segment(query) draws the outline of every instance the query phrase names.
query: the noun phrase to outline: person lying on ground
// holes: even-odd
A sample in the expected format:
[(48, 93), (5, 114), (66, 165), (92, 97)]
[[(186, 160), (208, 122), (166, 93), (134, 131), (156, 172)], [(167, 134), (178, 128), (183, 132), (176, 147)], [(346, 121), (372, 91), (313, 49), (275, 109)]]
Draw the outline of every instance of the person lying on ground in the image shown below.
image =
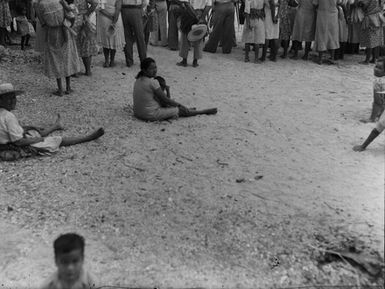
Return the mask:
[(372, 109), (371, 114), (369, 118), (360, 120), (362, 123), (375, 122), (379, 118), (385, 109), (385, 58), (377, 59), (374, 69), (374, 73), (375, 79), (373, 83), (373, 98)]
[(88, 135), (72, 137), (48, 136), (52, 132), (63, 129), (63, 128), (59, 114), (55, 123), (51, 126), (44, 128), (31, 127), (31, 126), (23, 128), (19, 123), (16, 117), (11, 111), (15, 109), (16, 105), (16, 95), (23, 93), (22, 91), (16, 91), (11, 83), (0, 84), (0, 152), (2, 151), (0, 157), (4, 160), (14, 160), (20, 157), (20, 152), (24, 150), (26, 156), (50, 154), (57, 151), (62, 146), (69, 146), (91, 141), (100, 137), (105, 133), (102, 127)]
[(41, 289), (55, 289), (70, 288), (75, 289), (79, 288), (86, 289), (93, 289), (97, 287), (94, 277), (83, 267), (84, 261), (85, 239), (81, 236), (74, 233), (68, 233), (61, 235), (53, 243), (55, 263), (58, 270), (41, 286)]
[(216, 108), (201, 110), (195, 110), (189, 109), (183, 105), (169, 98), (161, 87), (158, 81), (154, 79), (157, 73), (157, 68), (155, 60), (151, 58), (145, 58), (141, 63), (141, 70), (136, 77), (133, 93), (133, 108), (134, 114), (137, 118), (148, 121), (157, 121), (180, 117), (188, 117), (203, 114), (209, 115), (218, 113)]
[(371, 132), (363, 144), (354, 146), (353, 149), (355, 151), (359, 152), (364, 151), (369, 144), (385, 129), (385, 113), (382, 113), (382, 114), (379, 120), (376, 125), (376, 126)]

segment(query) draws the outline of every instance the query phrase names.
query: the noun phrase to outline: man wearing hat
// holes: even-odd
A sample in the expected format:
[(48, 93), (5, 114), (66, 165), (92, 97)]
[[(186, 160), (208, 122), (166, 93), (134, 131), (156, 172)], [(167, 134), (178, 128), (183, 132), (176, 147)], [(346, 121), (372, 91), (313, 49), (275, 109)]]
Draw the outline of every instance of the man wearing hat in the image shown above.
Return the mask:
[(0, 83), (0, 160), (14, 160), (20, 157), (22, 151), (23, 155), (40, 154), (49, 154), (57, 151), (60, 146), (68, 146), (82, 143), (97, 139), (104, 134), (104, 130), (101, 128), (90, 134), (85, 136), (69, 137), (63, 138), (59, 136), (54, 136), (48, 137), (48, 135), (54, 131), (63, 129), (60, 119), (60, 114), (54, 124), (46, 128), (26, 127), (22, 127), (16, 117), (11, 111), (15, 109), (17, 100), (16, 101), (16, 96), (24, 92), (15, 89), (11, 83)]
[[(182, 31), (181, 44), (180, 49), (179, 56), (182, 57), (182, 61), (178, 62), (177, 65), (187, 67), (187, 59), (189, 50), (192, 45), (193, 49), (193, 62), (192, 66), (197, 68), (198, 64), (198, 59), (202, 59), (203, 39), (207, 32), (207, 26), (206, 17), (211, 8), (212, 4), (212, 0), (190, 0), (190, 4), (195, 13), (197, 19), (198, 25), (192, 25), (191, 30), (187, 34), (186, 31)], [(190, 9), (187, 6), (186, 9)]]

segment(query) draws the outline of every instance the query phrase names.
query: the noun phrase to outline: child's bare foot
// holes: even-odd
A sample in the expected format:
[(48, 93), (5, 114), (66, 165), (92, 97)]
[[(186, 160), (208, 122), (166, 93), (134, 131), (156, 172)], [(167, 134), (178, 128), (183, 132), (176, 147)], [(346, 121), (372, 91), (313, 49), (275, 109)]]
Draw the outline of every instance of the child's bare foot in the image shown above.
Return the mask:
[(364, 151), (366, 149), (361, 145), (357, 145), (353, 147), (353, 151), (360, 152)]
[(58, 90), (54, 92), (53, 91), (53, 95), (55, 95), (61, 97), (63, 96), (63, 91), (62, 90)]
[(55, 125), (57, 128), (57, 130), (63, 130), (64, 128), (63, 124), (62, 126), (61, 116), (58, 112), (57, 117), (57, 119), (55, 121)]
[(105, 68), (109, 67), (109, 65), (108, 61), (105, 61), (103, 65), (104, 69)]
[(263, 62), (259, 59), (255, 59), (254, 62), (255, 64), (259, 64)]
[(90, 140), (95, 140), (104, 135), (105, 132), (103, 128), (100, 128), (94, 132), (89, 136)]
[(114, 61), (110, 61), (109, 66), (110, 67), (114, 67), (115, 66), (115, 62)]

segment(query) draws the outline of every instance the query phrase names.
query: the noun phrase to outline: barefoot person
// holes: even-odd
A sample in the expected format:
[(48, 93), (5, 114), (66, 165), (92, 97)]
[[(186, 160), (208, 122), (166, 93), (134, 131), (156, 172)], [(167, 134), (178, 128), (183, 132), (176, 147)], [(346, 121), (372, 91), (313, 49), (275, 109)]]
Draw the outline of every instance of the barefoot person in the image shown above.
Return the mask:
[(364, 123), (371, 122), (375, 122), (381, 115), (385, 109), (385, 58), (380, 58), (382, 59), (377, 60), (374, 69), (374, 73), (375, 79), (373, 83), (373, 97), (372, 110), (369, 119), (359, 120)]
[(152, 121), (157, 121), (180, 117), (188, 117), (203, 114), (216, 114), (217, 110), (216, 108), (199, 111), (197, 110), (192, 110), (167, 97), (167, 96), (161, 87), (158, 81), (154, 79), (157, 73), (157, 67), (155, 61), (151, 58), (145, 58), (141, 63), (141, 70), (136, 77), (133, 93), (133, 110), (136, 117), (143, 120)]
[(382, 133), (385, 129), (385, 113), (382, 113), (382, 114), (379, 120), (376, 125), (376, 126), (371, 132), (363, 144), (354, 146), (353, 149), (355, 151), (359, 152), (364, 151), (369, 144), (375, 139), (376, 139), (378, 135)]
[[(64, 12), (56, 15), (52, 13), (52, 7), (49, 1), (41, 1), (36, 4), (36, 12), (40, 23), (45, 30), (45, 38), (43, 46), (44, 74), (49, 78), (56, 77), (58, 90), (53, 94), (60, 96), (71, 93), (70, 76), (80, 71), (80, 65), (74, 36), (67, 30), (63, 28), (64, 16)], [(66, 89), (64, 93), (62, 83), (62, 78), (65, 78), (66, 84)], [(56, 9), (64, 9), (58, 1)]]
[(101, 128), (90, 134), (85, 136), (70, 137), (52, 136), (47, 136), (51, 133), (57, 130), (62, 130), (63, 128), (60, 121), (60, 115), (53, 125), (43, 129), (34, 127), (22, 127), (19, 123), (16, 117), (11, 111), (15, 109), (16, 103), (16, 95), (23, 93), (20, 91), (16, 91), (11, 83), (0, 84), (0, 150), (3, 152), (0, 156), (4, 160), (4, 151), (16, 153), (12, 154), (10, 159), (5, 158), (5, 160), (11, 160), (17, 159), (17, 153), (23, 151), (27, 154), (41, 155), (54, 153), (62, 146), (69, 146), (91, 141), (96, 139), (104, 134), (104, 130)]

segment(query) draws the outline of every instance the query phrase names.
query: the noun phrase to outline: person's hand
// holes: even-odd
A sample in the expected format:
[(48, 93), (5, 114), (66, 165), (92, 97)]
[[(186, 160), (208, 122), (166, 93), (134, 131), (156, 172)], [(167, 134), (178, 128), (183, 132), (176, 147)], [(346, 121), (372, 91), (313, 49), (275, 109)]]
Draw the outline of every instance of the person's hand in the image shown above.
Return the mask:
[(366, 149), (361, 145), (357, 145), (353, 147), (353, 151), (360, 152), (364, 151)]

